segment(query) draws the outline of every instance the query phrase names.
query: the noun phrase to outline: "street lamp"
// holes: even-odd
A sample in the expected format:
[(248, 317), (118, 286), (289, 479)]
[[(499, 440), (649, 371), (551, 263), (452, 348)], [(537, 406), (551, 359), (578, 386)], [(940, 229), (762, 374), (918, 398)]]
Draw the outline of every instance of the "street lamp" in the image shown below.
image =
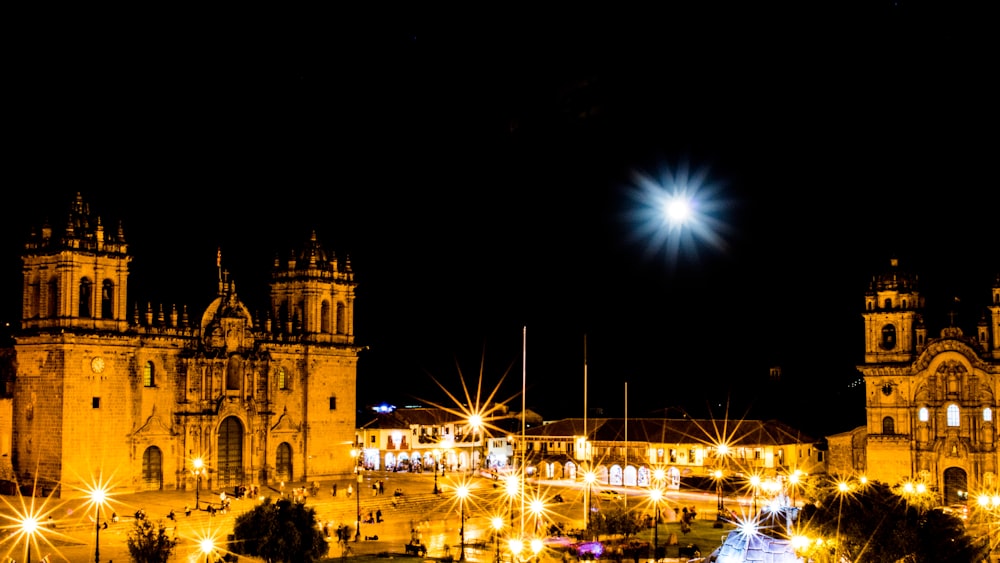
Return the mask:
[(536, 562), (537, 563), (539, 559), (538, 560), (538, 555), (544, 547), (544, 544), (541, 539), (535, 538), (530, 541), (530, 546), (535, 558)]
[(101, 525), (100, 521), (101, 517), (101, 508), (106, 499), (106, 492), (104, 488), (100, 487), (97, 487), (91, 490), (91, 500), (95, 506), (95, 554), (94, 558), (95, 563), (100, 563), (99, 541)]
[(515, 498), (519, 493), (519, 481), (516, 475), (511, 474), (506, 477), (505, 482), (506, 485), (505, 492), (509, 500), (509, 511), (511, 527), (512, 531), (514, 528), (514, 517), (513, 502)]
[(758, 489), (761, 484), (761, 479), (759, 475), (752, 475), (750, 478), (750, 484), (752, 489), (753, 507), (753, 514), (756, 515), (757, 513), (757, 501)]
[(210, 563), (209, 558), (210, 554), (215, 550), (214, 541), (212, 538), (205, 538), (200, 541), (200, 548), (202, 552), (205, 556), (205, 563)]
[(796, 494), (800, 481), (802, 474), (802, 470), (796, 469), (789, 475), (788, 479), (792, 493), (791, 504), (793, 508), (796, 506)]
[(351, 456), (356, 459), (355, 464), (356, 480), (357, 484), (355, 493), (356, 497), (356, 512), (357, 510), (356, 527), (355, 542), (360, 541), (361, 533), (361, 525), (362, 519), (361, 515), (360, 502), (363, 479), (363, 473), (360, 466), (361, 450), (359, 449), (351, 449)]
[(500, 563), (500, 532), (503, 527), (504, 523), (504, 519), (499, 516), (494, 516), (491, 520), (492, 526), (494, 530), (495, 542), (496, 549), (495, 558), (495, 563)]
[(440, 492), (438, 485), (438, 476), (440, 460), (439, 459), (439, 453), (436, 449), (432, 452), (432, 456), (434, 460), (434, 483), (433, 494), (437, 496)]
[(477, 433), (481, 438), (482, 434), (483, 422), (481, 414), (475, 413), (469, 417), (468, 423), (472, 431), (472, 449), (471, 454), (472, 458), (470, 466), (474, 471), (477, 470), (480, 462), (479, 456), (476, 456), (477, 450)]
[(31, 545), (34, 540), (35, 533), (37, 532), (39, 525), (38, 520), (33, 516), (26, 516), (21, 521), (21, 526), (22, 534), (25, 538), (26, 542), (26, 559), (27, 563), (30, 563), (31, 559)]
[(724, 511), (724, 506), (722, 485), (724, 474), (721, 469), (716, 469), (713, 473), (713, 477), (716, 481), (717, 503), (717, 512), (718, 510), (717, 519), (721, 518)]
[(195, 511), (200, 510), (199, 503), (201, 474), (202, 475), (204, 468), (204, 460), (200, 457), (198, 457), (193, 460), (193, 473), (196, 477), (196, 502)]
[(539, 522), (544, 512), (544, 502), (539, 498), (534, 498), (530, 503), (530, 509), (534, 517), (534, 534), (537, 535), (538, 534)]
[(653, 547), (654, 561), (659, 561), (658, 542), (658, 526), (660, 518), (660, 502), (664, 492), (659, 488), (650, 489), (650, 496), (655, 508), (654, 513), (654, 534)]
[(586, 487), (584, 507), (585, 511), (584, 524), (584, 528), (586, 531), (589, 527), (591, 511), (591, 506), (592, 486), (594, 482), (596, 482), (597, 477), (595, 471), (589, 470), (584, 473), (584, 480)]
[(465, 500), (469, 492), (468, 486), (465, 484), (460, 484), (456, 490), (456, 495), (458, 496), (460, 504), (460, 529), (459, 533), (460, 539), (460, 548), (459, 561), (464, 561), (465, 559), (465, 507)]
[(522, 540), (518, 538), (511, 538), (508, 543), (508, 549), (510, 550), (512, 557), (511, 556), (512, 562), (519, 560), (521, 552), (523, 551), (524, 545)]

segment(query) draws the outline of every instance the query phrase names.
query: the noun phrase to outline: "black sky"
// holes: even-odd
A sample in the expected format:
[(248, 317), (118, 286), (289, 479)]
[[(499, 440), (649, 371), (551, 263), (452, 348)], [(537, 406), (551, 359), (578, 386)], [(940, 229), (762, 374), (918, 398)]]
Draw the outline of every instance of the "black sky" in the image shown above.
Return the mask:
[[(710, 409), (789, 421), (818, 436), (863, 424), (863, 396), (850, 386), (863, 353), (860, 313), (867, 282), (895, 256), (922, 278), (936, 329), (959, 296), (959, 323), (971, 332), (998, 271), (994, 60), (975, 28), (976, 16), (907, 2), (775, 13), (713, 4), (697, 9), (536, 18), (523, 14), (464, 14), (457, 22), (424, 12), (383, 19), (304, 14), (219, 24), (135, 26), (83, 34), (41, 26), (13, 48), (7, 116), (7, 184), (0, 217), (4, 320), (18, 316), (19, 249), (32, 225), (60, 218), (78, 190), (105, 221), (122, 221), (134, 256), (131, 295), (142, 302), (185, 303), (197, 311), (213, 298), (216, 247), (252, 311), (264, 309), (268, 270), (275, 255), (300, 246), (313, 228), (326, 247), (350, 255), (359, 284), (356, 317), (357, 341), (370, 347), (358, 367), (361, 402), (441, 400), (432, 376), (460, 394), (458, 367), (474, 388), (483, 361), (486, 391), (511, 367), (500, 397), (509, 399), (527, 379), (527, 403), (551, 418), (582, 415), (585, 337), (589, 405), (620, 416), (627, 382), (629, 416), (644, 416), (675, 405), (698, 415)], [(726, 226), (724, 250), (704, 244), (675, 263), (630, 241), (635, 228), (624, 220), (637, 173), (659, 178), (685, 169), (706, 174)], [(767, 382), (770, 366), (782, 366), (781, 385)]]

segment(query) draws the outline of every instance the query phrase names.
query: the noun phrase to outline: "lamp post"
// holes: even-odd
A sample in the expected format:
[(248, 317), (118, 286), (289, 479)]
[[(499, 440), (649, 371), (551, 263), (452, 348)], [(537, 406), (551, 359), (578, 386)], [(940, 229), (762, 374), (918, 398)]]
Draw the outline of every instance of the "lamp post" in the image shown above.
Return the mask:
[(516, 475), (511, 474), (506, 477), (505, 482), (506, 486), (505, 491), (509, 501), (509, 513), (511, 529), (514, 530), (514, 512), (513, 507), (515, 498), (519, 492), (519, 481)]
[(459, 561), (465, 561), (465, 500), (469, 493), (468, 486), (463, 483), (456, 488), (456, 495), (458, 496), (460, 504), (460, 528), (459, 532), (460, 542), (460, 546)]
[(757, 499), (758, 489), (761, 483), (760, 475), (752, 475), (750, 478), (750, 484), (752, 489), (753, 509), (753, 514), (756, 515), (757, 513)]
[(533, 538), (530, 543), (530, 546), (536, 561), (536, 563), (538, 562), (539, 554), (544, 546), (542, 540), (538, 538)]
[(788, 479), (792, 493), (791, 498), (791, 506), (794, 508), (796, 505), (796, 494), (802, 473), (802, 470), (796, 469), (789, 475)]
[(34, 516), (26, 516), (21, 521), (21, 525), (22, 533), (25, 538), (26, 559), (27, 563), (30, 563), (31, 559), (31, 544), (34, 540), (34, 536), (38, 528), (39, 522)]
[(351, 455), (355, 460), (355, 464), (356, 482), (357, 484), (355, 493), (356, 497), (356, 530), (354, 542), (360, 541), (361, 533), (361, 523), (362, 521), (360, 505), (361, 492), (363, 481), (363, 474), (360, 466), (361, 450), (356, 448), (351, 450)]
[(591, 508), (592, 486), (596, 479), (596, 474), (591, 470), (589, 470), (584, 473), (584, 481), (586, 485), (584, 506), (585, 510), (584, 527), (585, 530), (589, 529), (589, 526), (591, 514)]
[(99, 542), (101, 525), (100, 520), (101, 512), (101, 508), (106, 498), (106, 491), (100, 487), (96, 487), (91, 492), (91, 500), (95, 506), (95, 552), (94, 559), (95, 563), (100, 563), (100, 557)]
[(196, 504), (195, 509), (196, 511), (200, 510), (199, 504), (200, 500), (200, 483), (205, 461), (200, 457), (198, 457), (193, 460), (193, 473), (196, 477)]
[(534, 521), (534, 535), (538, 535), (540, 520), (544, 512), (544, 502), (539, 498), (534, 498), (530, 504), (530, 508)]
[(651, 499), (654, 504), (654, 528), (653, 551), (654, 561), (659, 561), (658, 542), (658, 527), (660, 516), (660, 502), (662, 498), (663, 492), (660, 488), (655, 488), (650, 490), (650, 495)]
[(212, 538), (205, 538), (200, 541), (200, 549), (205, 556), (205, 563), (210, 563), (209, 558), (210, 554), (215, 550), (214, 542)]
[(438, 476), (440, 460), (439, 459), (439, 454), (438, 450), (433, 450), (432, 454), (434, 461), (434, 483), (433, 494), (437, 496), (440, 492), (438, 485)]
[(986, 512), (985, 516), (987, 519), (987, 541), (988, 545), (987, 560), (991, 560), (994, 541), (995, 519), (998, 509), (1000, 509), (1000, 494), (993, 493), (992, 495), (983, 493), (977, 497), (977, 502), (980, 508)]
[(721, 517), (724, 510), (724, 505), (722, 487), (722, 481), (724, 474), (721, 469), (717, 469), (713, 472), (713, 476), (716, 482), (717, 502), (718, 517)]
[(520, 553), (523, 551), (524, 545), (522, 540), (518, 538), (511, 538), (508, 543), (508, 549), (510, 550), (511, 554), (512, 563), (520, 559)]
[(492, 526), (494, 530), (495, 542), (496, 549), (495, 556), (495, 563), (500, 563), (500, 532), (504, 524), (504, 519), (499, 516), (494, 516), (491, 520)]

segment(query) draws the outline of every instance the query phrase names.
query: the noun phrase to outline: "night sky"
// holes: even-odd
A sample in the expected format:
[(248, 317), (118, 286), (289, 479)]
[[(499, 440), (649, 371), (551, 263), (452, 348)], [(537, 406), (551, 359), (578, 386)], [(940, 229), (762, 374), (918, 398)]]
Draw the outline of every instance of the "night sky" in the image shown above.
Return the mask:
[[(724, 7), (550, 18), (465, 13), (460, 26), (429, 12), (389, 19), (253, 18), (254, 25), (167, 26), (71, 35), (43, 25), (16, 49), (8, 76), (6, 187), (0, 212), (0, 318), (14, 322), (19, 314), (19, 251), (32, 226), (60, 221), (77, 191), (109, 225), (121, 220), (134, 257), (129, 297), (201, 311), (214, 296), (216, 248), (252, 312), (264, 310), (272, 259), (302, 245), (313, 229), (326, 248), (350, 257), (359, 284), (355, 318), (357, 344), (369, 346), (359, 363), (359, 402), (448, 403), (434, 379), (461, 397), (460, 369), (474, 395), (482, 368), (483, 391), (506, 401), (527, 387), (526, 403), (548, 418), (582, 416), (585, 356), (589, 407), (636, 417), (678, 414), (779, 418), (819, 437), (863, 424), (864, 397), (854, 383), (863, 354), (861, 310), (867, 283), (895, 257), (922, 279), (932, 335), (955, 308), (959, 325), (972, 334), (999, 269), (997, 228), (995, 61), (972, 28), (976, 14), (945, 14), (928, 4), (875, 2), (863, 10), (843, 7), (777, 14)], [(638, 193), (645, 181), (696, 188), (714, 235), (685, 241), (675, 256), (640, 230)], [(782, 367), (781, 382), (768, 381), (772, 366)]]

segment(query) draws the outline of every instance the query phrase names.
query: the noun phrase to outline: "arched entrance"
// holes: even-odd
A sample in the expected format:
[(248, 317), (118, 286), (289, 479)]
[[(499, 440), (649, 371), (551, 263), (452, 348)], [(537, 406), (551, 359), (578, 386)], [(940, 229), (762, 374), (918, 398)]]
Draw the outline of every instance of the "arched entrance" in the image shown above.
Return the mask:
[(244, 484), (243, 469), (243, 444), (244, 432), (242, 423), (235, 417), (228, 417), (223, 420), (218, 432), (218, 452), (217, 487), (222, 488), (229, 488)]
[(292, 479), (293, 471), (291, 450), (291, 446), (284, 442), (278, 445), (276, 453), (276, 459), (275, 466), (277, 479), (281, 482), (290, 482)]
[(968, 496), (967, 472), (963, 469), (958, 467), (951, 467), (944, 470), (944, 484), (943, 501), (945, 505), (962, 504), (966, 503)]
[(143, 452), (142, 461), (142, 486), (143, 490), (162, 490), (162, 452), (157, 446), (151, 446)]

